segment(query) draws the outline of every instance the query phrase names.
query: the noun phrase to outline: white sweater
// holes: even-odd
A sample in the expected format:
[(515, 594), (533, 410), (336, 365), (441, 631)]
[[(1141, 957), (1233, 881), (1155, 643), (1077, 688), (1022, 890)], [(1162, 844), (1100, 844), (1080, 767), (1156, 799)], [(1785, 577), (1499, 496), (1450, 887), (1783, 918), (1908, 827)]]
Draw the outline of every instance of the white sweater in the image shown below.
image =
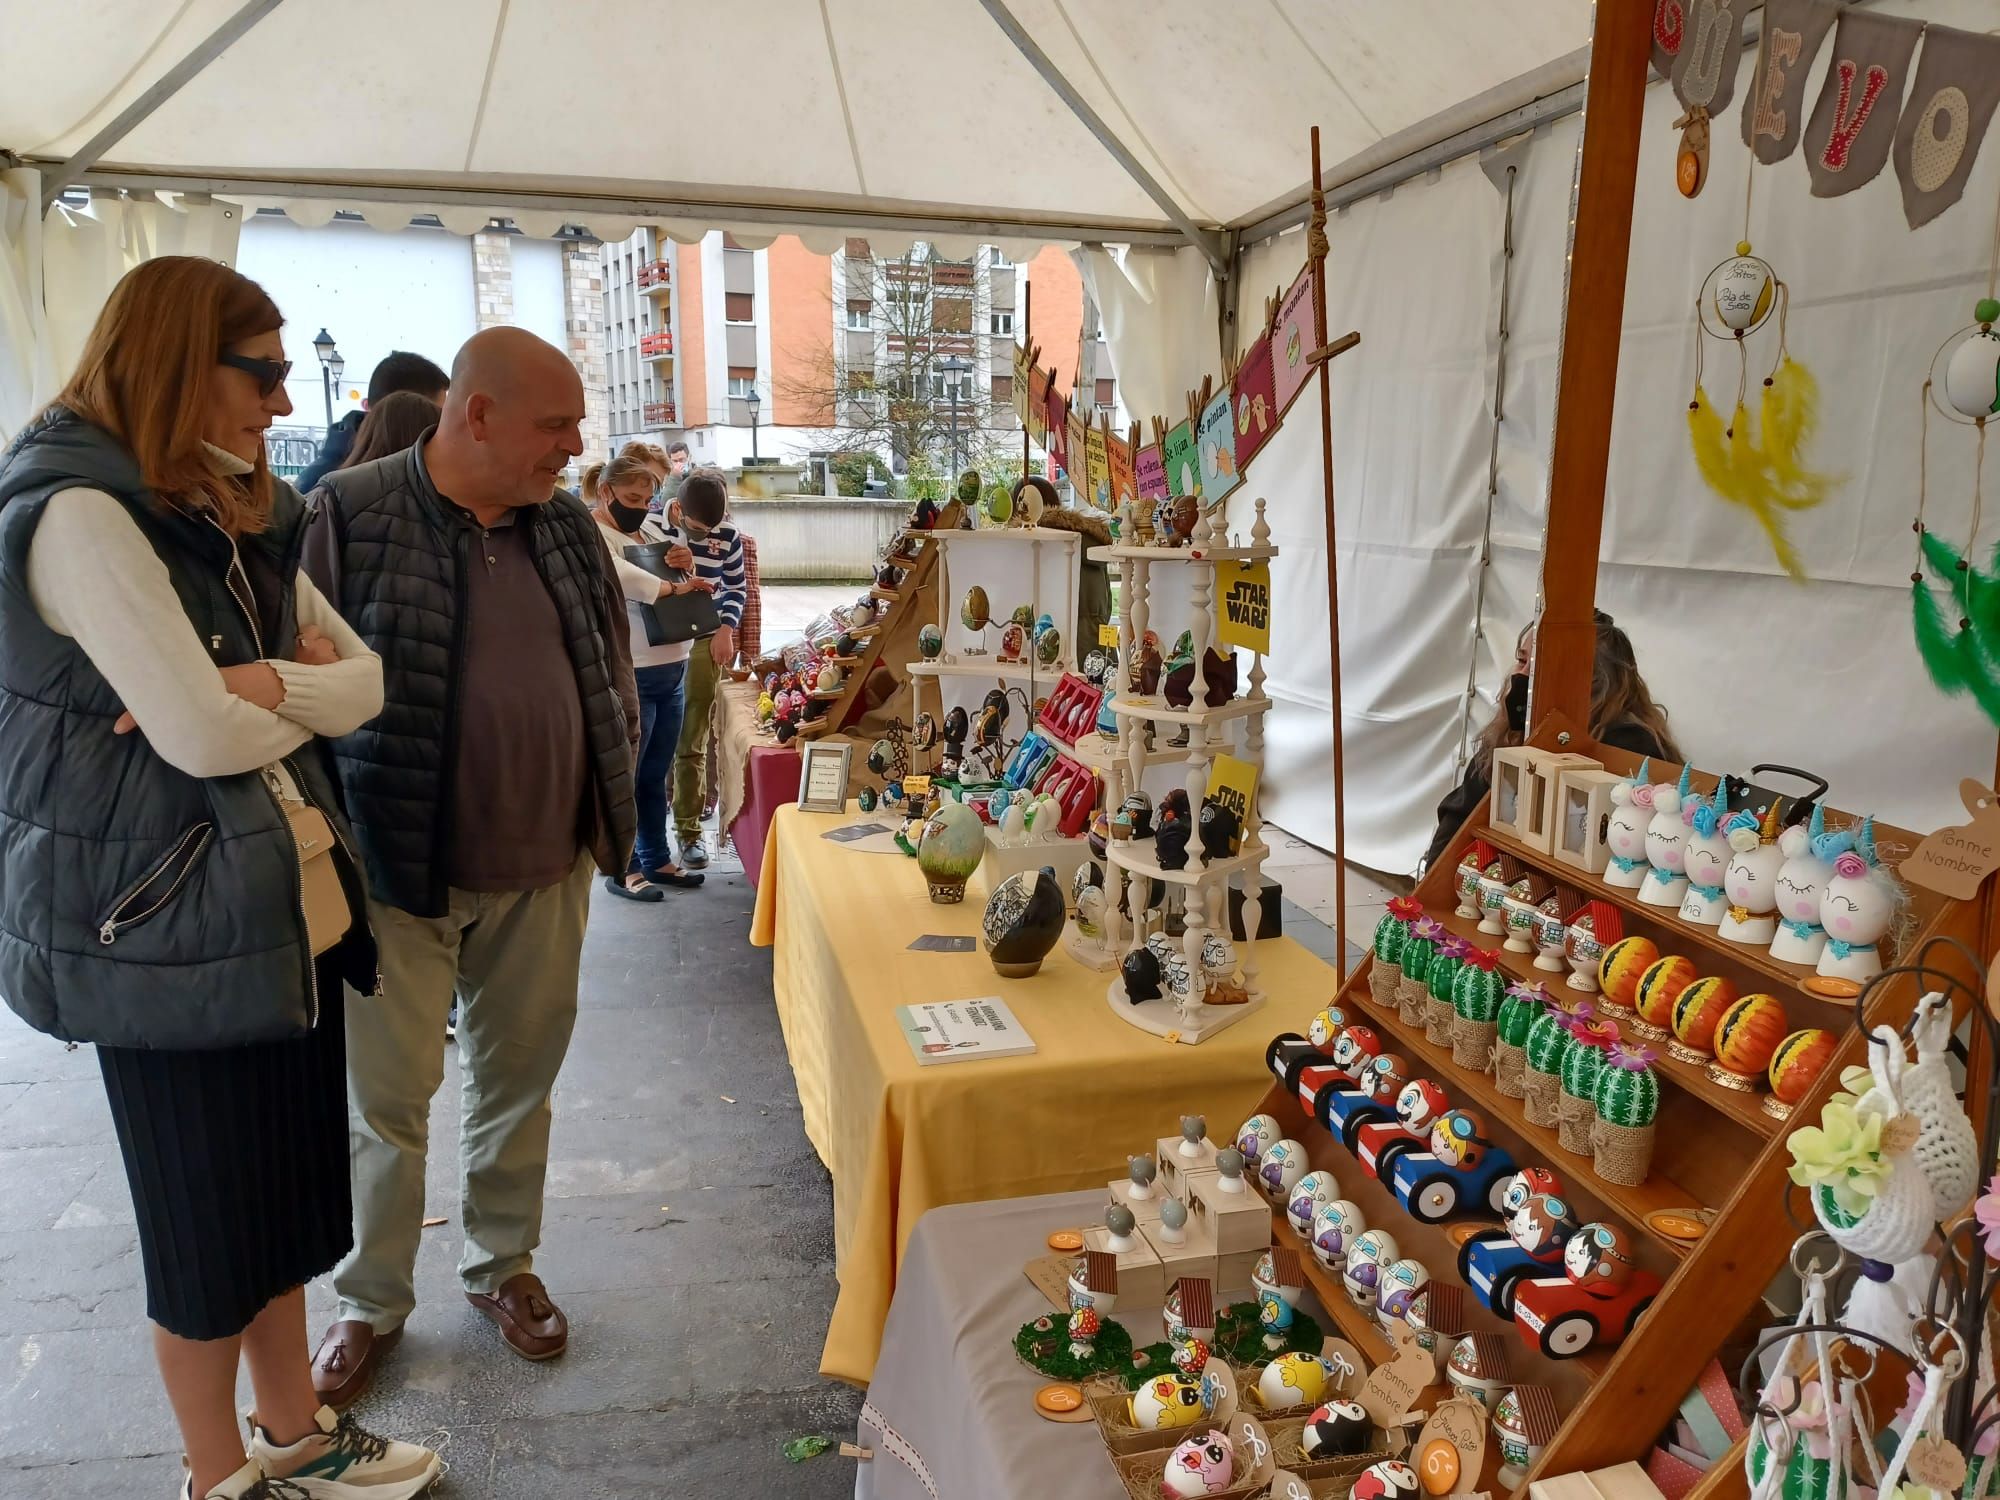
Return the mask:
[(70, 488), (50, 498), (30, 544), (27, 581), (37, 612), (51, 629), (74, 640), (119, 698), (156, 754), (189, 776), (215, 777), (257, 770), (294, 751), (314, 735), (335, 736), (353, 731), (380, 713), (383, 703), (382, 664), (301, 571), (296, 584), (298, 625), (314, 625), (331, 640), (341, 660), (324, 667), (268, 658), (284, 685), (285, 697), (275, 710), (266, 710), (230, 693), (180, 601), (165, 565), (120, 501), (97, 489)]
[(650, 516), (635, 535), (623, 533), (594, 514), (623, 595), (628, 602), (628, 626), (631, 655), (634, 669), (683, 661), (690, 656), (693, 642), (687, 641), (657, 646), (649, 644), (641, 613), (659, 597), (662, 579), (629, 561), (624, 554), (625, 546), (666, 540), (664, 534)]

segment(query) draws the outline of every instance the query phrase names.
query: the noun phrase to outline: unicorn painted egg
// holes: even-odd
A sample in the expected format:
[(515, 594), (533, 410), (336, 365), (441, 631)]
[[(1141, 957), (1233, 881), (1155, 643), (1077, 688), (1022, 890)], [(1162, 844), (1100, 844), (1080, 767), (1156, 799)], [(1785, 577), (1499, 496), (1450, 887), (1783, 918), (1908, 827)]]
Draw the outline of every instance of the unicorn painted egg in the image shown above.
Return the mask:
[(1946, 365), (1944, 382), (1946, 398), (1955, 411), (1970, 419), (1979, 420), (2000, 410), (2000, 334), (1989, 327), (1974, 329), (1955, 349)]

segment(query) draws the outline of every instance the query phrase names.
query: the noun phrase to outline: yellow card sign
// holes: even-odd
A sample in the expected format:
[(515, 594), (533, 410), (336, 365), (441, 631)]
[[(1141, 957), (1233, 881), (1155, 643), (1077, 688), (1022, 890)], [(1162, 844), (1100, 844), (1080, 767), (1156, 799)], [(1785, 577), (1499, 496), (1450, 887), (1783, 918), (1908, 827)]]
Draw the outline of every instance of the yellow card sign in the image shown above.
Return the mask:
[(907, 776), (903, 779), (902, 786), (906, 796), (917, 796), (929, 793), (931, 779), (928, 774)]
[(1211, 764), (1205, 797), (1218, 801), (1236, 813), (1240, 825), (1247, 824), (1254, 803), (1258, 779), (1257, 768), (1230, 755), (1218, 755)]
[(1120, 645), (1119, 626), (1112, 624), (1100, 624), (1098, 631), (1098, 646), (1116, 651)]
[(1245, 647), (1260, 654), (1270, 654), (1271, 590), (1269, 564), (1263, 561), (1224, 561), (1216, 564), (1217, 596), (1220, 612), (1218, 635), (1222, 644)]

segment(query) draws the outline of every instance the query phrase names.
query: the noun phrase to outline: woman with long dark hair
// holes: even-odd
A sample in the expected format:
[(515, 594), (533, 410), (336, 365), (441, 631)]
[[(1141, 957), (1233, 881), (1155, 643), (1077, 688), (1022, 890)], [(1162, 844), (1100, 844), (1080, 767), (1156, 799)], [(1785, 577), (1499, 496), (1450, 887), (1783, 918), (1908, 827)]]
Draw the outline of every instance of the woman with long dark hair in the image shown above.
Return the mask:
[[(1597, 742), (1637, 754), (1678, 762), (1684, 759), (1667, 725), (1667, 713), (1654, 700), (1638, 668), (1631, 640), (1608, 613), (1595, 611), (1596, 632), (1588, 731)], [(1494, 713), (1477, 740), (1462, 781), (1439, 803), (1437, 827), (1422, 864), (1426, 870), (1441, 853), (1464, 820), (1489, 791), (1494, 750), (1524, 742), (1529, 684), (1534, 657), (1535, 625), (1532, 621), (1519, 635), (1514, 665)]]
[[(267, 467), (263, 431), (290, 410), (279, 311), (258, 285), (213, 260), (169, 256), (140, 265), (114, 288), (66, 388), (0, 459), (0, 797), (0, 994), (31, 1025), (66, 1041), (95, 1043), (135, 1208), (156, 1359), (185, 1444), (184, 1500), (400, 1500), (430, 1485), (441, 1465), (430, 1450), (376, 1437), (319, 1404), (310, 1378), (303, 1287), (351, 1246), (342, 982), (372, 986), (376, 958), (319, 738), (353, 731), (382, 709), (382, 665), (298, 569), (304, 505)], [(256, 1395), (247, 1453), (234, 1405), (240, 1363)]]
[(354, 438), (349, 454), (339, 467), (345, 469), (408, 450), (438, 421), (441, 410), (437, 402), (413, 392), (394, 392), (371, 404)]

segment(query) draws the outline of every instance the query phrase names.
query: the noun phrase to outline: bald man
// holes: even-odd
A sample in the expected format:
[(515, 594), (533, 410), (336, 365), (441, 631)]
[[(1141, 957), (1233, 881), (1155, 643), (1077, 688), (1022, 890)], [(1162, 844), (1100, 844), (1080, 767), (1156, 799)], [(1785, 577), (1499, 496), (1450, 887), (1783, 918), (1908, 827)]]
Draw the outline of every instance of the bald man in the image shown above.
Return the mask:
[(314, 1357), (315, 1387), (336, 1408), (357, 1397), (416, 1305), (412, 1275), (422, 1227), (429, 1105), (443, 1078), (447, 1012), (456, 994), (461, 1072), (462, 1288), (516, 1354), (541, 1361), (566, 1348), (568, 1325), (532, 1266), (541, 1231), (553, 1085), (572, 1033), (591, 870), (623, 876), (634, 828), (632, 763), (639, 724), (623, 598), (588, 510), (557, 486), (565, 465), (582, 451), (583, 386), (563, 353), (517, 328), (481, 331), (459, 351), (438, 425), (408, 451), (329, 475), (314, 495), (304, 566), (385, 665), (386, 705), (380, 717), (332, 747), (370, 890), (370, 919), (380, 951), (380, 993), (349, 998), (347, 1040), (355, 1246), (333, 1277), (341, 1308)]

